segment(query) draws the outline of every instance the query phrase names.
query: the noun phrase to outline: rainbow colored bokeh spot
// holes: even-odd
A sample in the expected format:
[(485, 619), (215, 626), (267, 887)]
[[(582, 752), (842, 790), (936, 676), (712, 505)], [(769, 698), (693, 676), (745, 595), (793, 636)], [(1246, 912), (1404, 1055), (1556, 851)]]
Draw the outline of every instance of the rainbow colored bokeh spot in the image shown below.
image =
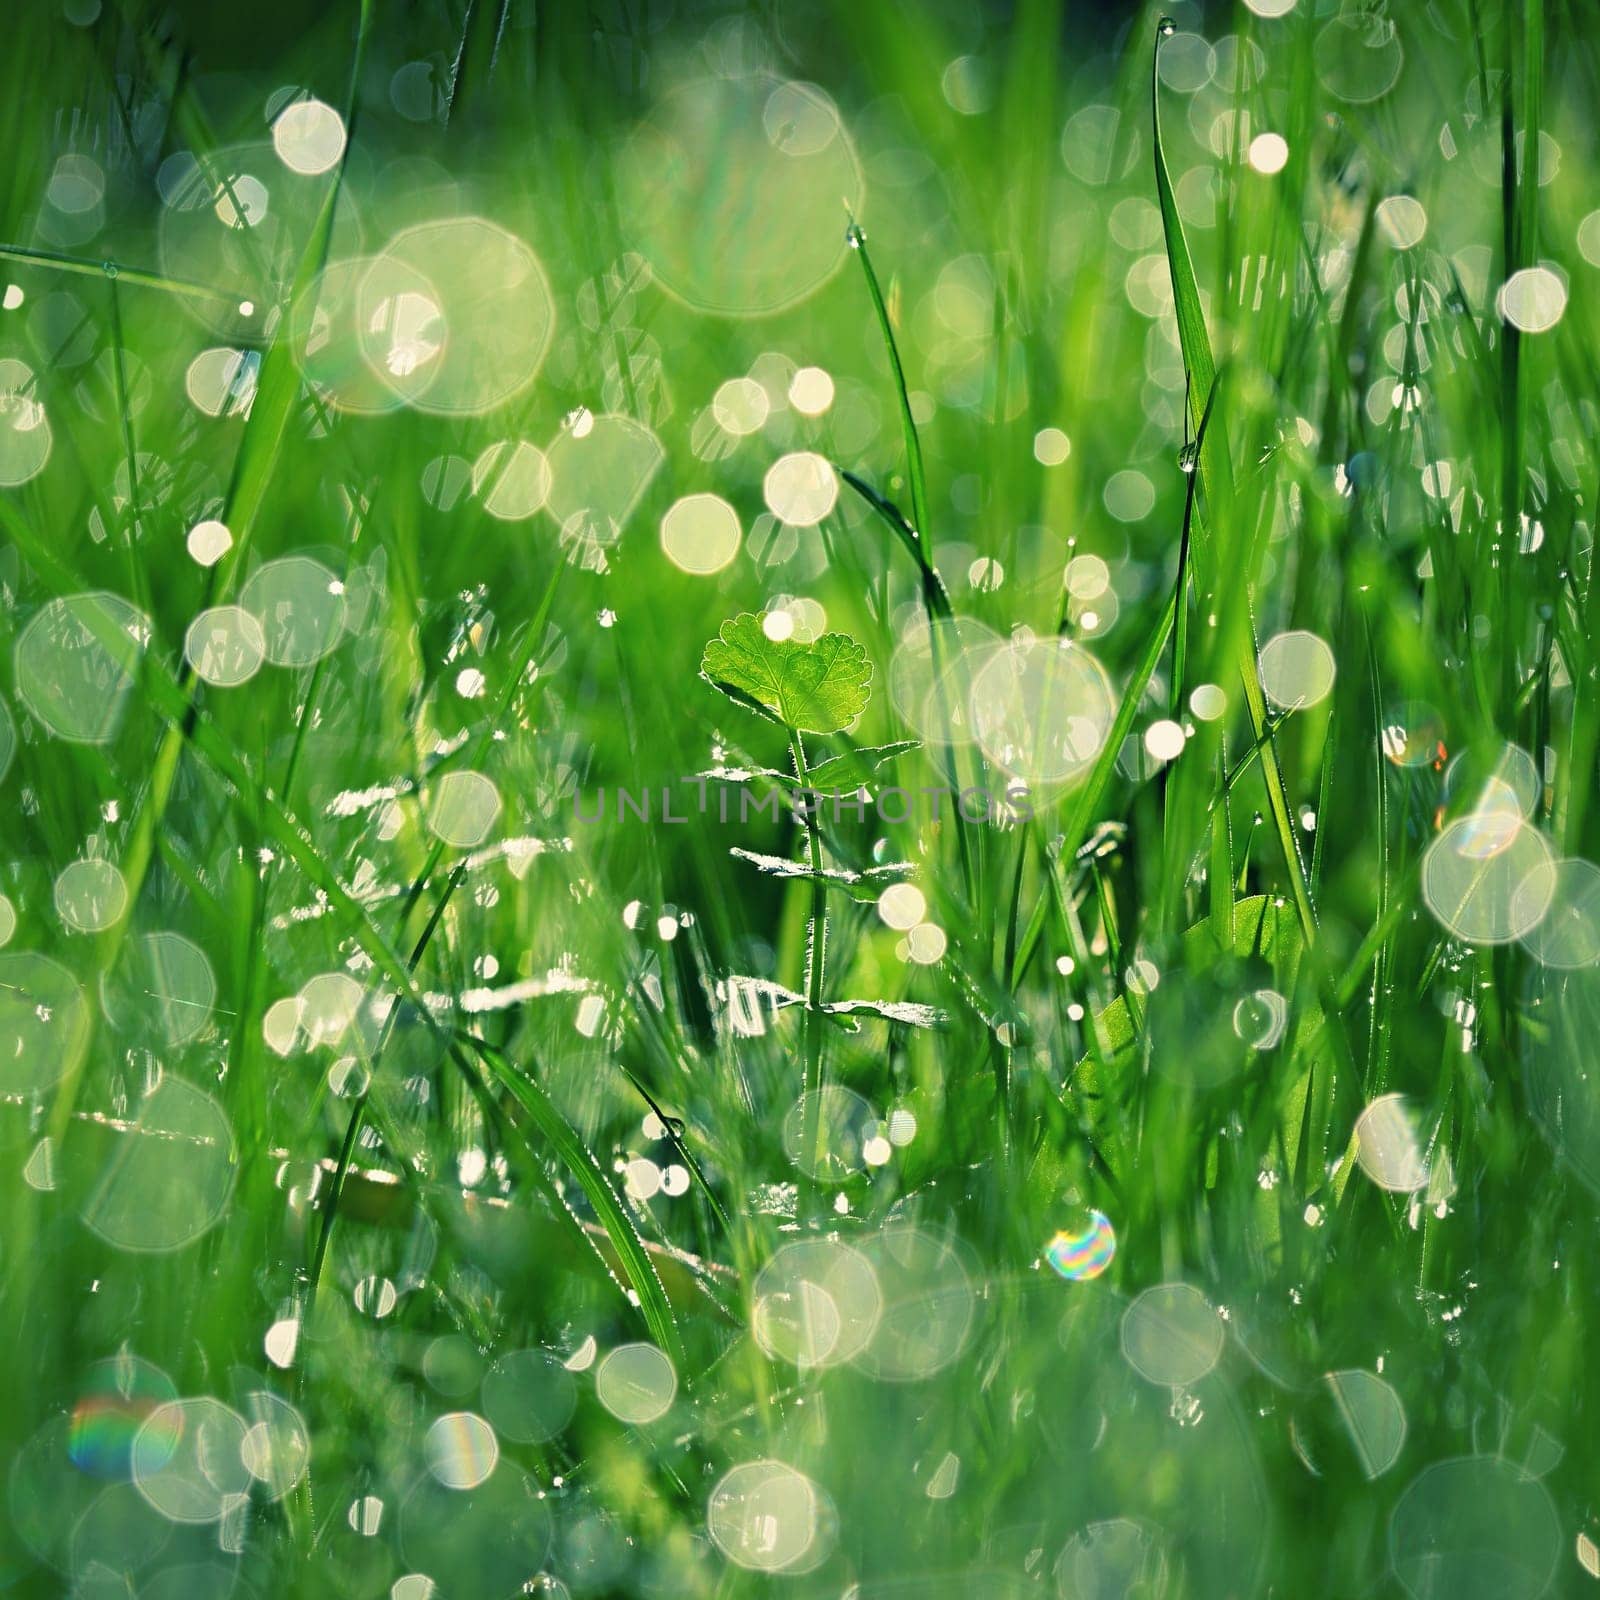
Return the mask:
[(134, 1439), (151, 1415), (175, 1397), (176, 1390), (163, 1371), (138, 1358), (124, 1355), (96, 1363), (90, 1370), (71, 1415), (68, 1436), (68, 1457), (81, 1472), (110, 1481), (129, 1479)]
[(1116, 1236), (1110, 1220), (1099, 1210), (1090, 1210), (1088, 1224), (1080, 1231), (1058, 1231), (1046, 1246), (1045, 1256), (1052, 1268), (1062, 1277), (1071, 1281), (1086, 1281), (1099, 1277), (1110, 1264), (1116, 1252)]

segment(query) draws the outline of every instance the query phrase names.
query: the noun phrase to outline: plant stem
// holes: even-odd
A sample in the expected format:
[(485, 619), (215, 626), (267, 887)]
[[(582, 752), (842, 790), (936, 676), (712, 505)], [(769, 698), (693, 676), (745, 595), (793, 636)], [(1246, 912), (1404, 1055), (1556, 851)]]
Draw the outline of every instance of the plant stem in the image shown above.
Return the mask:
[(63, 272), (118, 280), (126, 284), (150, 288), (193, 299), (225, 301), (236, 298), (230, 291), (187, 280), (178, 279), (112, 260), (94, 260), (51, 250), (5, 242), (0, 244), (0, 259), (31, 265), (47, 266)]
[[(807, 816), (805, 822), (809, 859), (812, 875), (810, 909), (808, 919), (805, 1024), (804, 1029), (804, 1105), (802, 1139), (806, 1159), (802, 1166), (814, 1174), (819, 1158), (820, 1112), (820, 1093), (822, 1086), (822, 1011), (826, 947), (826, 886), (822, 877), (823, 865), (820, 832), (813, 817)], [(798, 783), (804, 791), (810, 782), (800, 731), (790, 729), (790, 746)]]
[[(306, 1294), (306, 1321), (310, 1320), (343, 1190), (379, 1064), (400, 1012), (399, 996), (395, 996), (372, 1054), (366, 1086), (357, 1097), (347, 1124), (312, 1260)], [(467, 872), (468, 858), (464, 856), (451, 874), (412, 950), (407, 970), (414, 972), (439, 925), (451, 898)]]

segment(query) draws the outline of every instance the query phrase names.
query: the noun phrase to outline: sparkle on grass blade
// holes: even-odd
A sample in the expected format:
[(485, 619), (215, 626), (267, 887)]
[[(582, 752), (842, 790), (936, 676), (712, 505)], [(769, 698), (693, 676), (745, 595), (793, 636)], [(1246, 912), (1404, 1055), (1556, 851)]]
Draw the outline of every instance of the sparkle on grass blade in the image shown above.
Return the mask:
[(1091, 1210), (1086, 1225), (1079, 1231), (1058, 1231), (1046, 1247), (1045, 1256), (1052, 1268), (1062, 1277), (1070, 1281), (1086, 1281), (1099, 1277), (1111, 1263), (1116, 1251), (1116, 1236), (1110, 1220), (1098, 1210)]

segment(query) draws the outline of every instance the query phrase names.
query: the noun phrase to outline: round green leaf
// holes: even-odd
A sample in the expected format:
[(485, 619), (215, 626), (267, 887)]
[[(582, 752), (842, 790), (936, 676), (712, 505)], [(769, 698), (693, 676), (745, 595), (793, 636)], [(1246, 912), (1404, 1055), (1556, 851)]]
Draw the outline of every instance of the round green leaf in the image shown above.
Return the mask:
[(796, 730), (824, 734), (843, 730), (857, 718), (870, 698), (871, 667), (863, 646), (848, 635), (830, 632), (811, 642), (769, 638), (764, 628), (765, 614), (744, 613), (722, 624), (718, 637), (707, 643), (701, 666), (702, 676), (729, 697)]

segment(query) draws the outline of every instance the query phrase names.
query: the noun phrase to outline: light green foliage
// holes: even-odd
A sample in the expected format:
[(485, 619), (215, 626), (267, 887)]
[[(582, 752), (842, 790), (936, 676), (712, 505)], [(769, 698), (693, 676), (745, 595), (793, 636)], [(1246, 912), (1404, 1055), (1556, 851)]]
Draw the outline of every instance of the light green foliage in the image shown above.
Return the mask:
[(701, 663), (701, 676), (731, 698), (765, 712), (790, 730), (823, 734), (837, 733), (853, 724), (868, 703), (872, 669), (862, 645), (844, 634), (829, 633), (810, 641), (772, 637), (764, 630), (765, 614), (744, 613), (722, 624), (717, 637), (707, 644)]

